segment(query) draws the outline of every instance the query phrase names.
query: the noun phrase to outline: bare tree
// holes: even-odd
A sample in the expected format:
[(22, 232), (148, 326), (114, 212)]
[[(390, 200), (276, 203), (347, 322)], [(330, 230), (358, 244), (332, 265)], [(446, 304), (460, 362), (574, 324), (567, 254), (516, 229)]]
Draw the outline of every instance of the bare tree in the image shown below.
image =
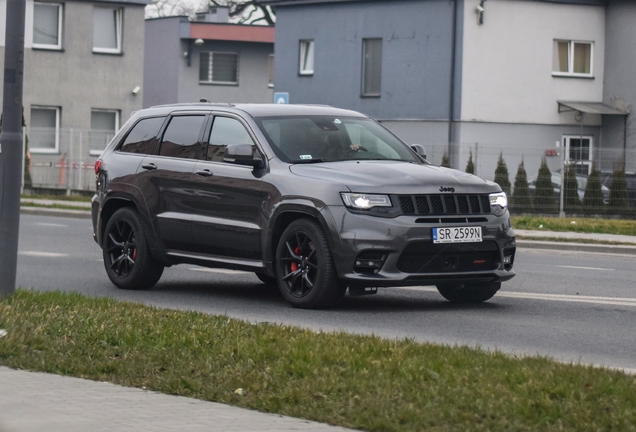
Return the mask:
[(190, 1), (186, 0), (154, 0), (145, 8), (145, 14), (146, 18), (151, 18), (173, 16), (187, 16), (191, 18), (194, 18), (197, 11), (204, 9), (208, 4), (207, 0)]
[(209, 0), (209, 6), (224, 6), (229, 7), (229, 14), (230, 18), (235, 18), (240, 23), (254, 24), (263, 22), (269, 25), (275, 25), (275, 13), (270, 6), (263, 5), (261, 0)]
[(265, 23), (269, 25), (274, 25), (275, 21), (275, 14), (271, 7), (261, 4), (261, 0), (153, 0), (151, 4), (146, 7), (146, 18), (150, 18), (182, 15), (194, 18), (197, 12), (206, 11), (208, 8), (217, 6), (229, 8), (229, 15), (233, 22), (250, 24), (261, 23)]

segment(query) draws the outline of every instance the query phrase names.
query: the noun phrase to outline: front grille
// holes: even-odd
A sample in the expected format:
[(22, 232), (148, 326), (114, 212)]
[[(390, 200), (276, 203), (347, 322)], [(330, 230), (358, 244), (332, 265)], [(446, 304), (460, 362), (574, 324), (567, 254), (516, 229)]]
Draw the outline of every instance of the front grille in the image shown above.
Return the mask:
[(481, 214), (490, 214), (490, 203), (488, 195), (484, 194), (454, 194), (452, 195), (447, 194), (443, 195), (398, 195), (401, 210), (404, 215), (458, 215)]
[(496, 242), (490, 241), (485, 241), (480, 243), (449, 245), (434, 244), (429, 242), (415, 242), (408, 245), (402, 253), (397, 262), (397, 270), (406, 273), (446, 273), (494, 270), (498, 268), (500, 259), (499, 252)]

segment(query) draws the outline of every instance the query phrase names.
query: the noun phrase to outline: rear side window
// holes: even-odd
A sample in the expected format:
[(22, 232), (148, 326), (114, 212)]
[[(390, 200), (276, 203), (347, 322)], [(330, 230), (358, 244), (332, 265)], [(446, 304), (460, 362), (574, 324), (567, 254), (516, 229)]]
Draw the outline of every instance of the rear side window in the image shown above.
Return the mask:
[(134, 126), (126, 138), (119, 151), (125, 152), (143, 154), (155, 154), (158, 146), (158, 140), (157, 136), (162, 125), (166, 117), (155, 117), (151, 118), (143, 119)]
[(189, 159), (199, 159), (201, 154), (201, 145), (199, 142), (199, 136), (203, 125), (206, 119), (204, 115), (193, 116), (176, 116), (172, 118), (163, 136), (159, 155)]
[(244, 126), (236, 119), (225, 117), (215, 117), (209, 141), (207, 156), (207, 160), (223, 162), (223, 156), (227, 145), (236, 144), (249, 144), (253, 145), (254, 143)]

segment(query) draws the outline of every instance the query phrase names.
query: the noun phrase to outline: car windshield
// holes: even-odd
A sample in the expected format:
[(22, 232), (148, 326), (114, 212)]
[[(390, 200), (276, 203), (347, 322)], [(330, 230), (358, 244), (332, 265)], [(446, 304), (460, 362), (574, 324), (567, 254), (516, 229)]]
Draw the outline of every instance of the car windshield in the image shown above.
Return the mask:
[(282, 160), (289, 163), (309, 163), (328, 162), (348, 160), (386, 160), (412, 162), (421, 162), (413, 152), (403, 143), (388, 131), (373, 120), (365, 118), (352, 118), (321, 116), (290, 116), (286, 117), (270, 117), (256, 118), (255, 121), (278, 157)]

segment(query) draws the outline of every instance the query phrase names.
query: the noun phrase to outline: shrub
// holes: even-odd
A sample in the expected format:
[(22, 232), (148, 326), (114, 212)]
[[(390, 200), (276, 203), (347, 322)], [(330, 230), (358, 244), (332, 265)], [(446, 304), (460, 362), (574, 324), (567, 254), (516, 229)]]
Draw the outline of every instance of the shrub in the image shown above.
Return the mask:
[(604, 207), (601, 179), (599, 171), (596, 168), (594, 164), (592, 164), (591, 174), (588, 177), (582, 205), (585, 212), (592, 213), (599, 213), (603, 211)]
[(527, 179), (527, 174), (524, 166), (524, 162), (522, 161), (518, 168), (514, 184), (514, 188), (511, 200), (512, 208), (517, 212), (531, 212), (533, 209), (532, 201), (530, 195)]
[(564, 211), (571, 212), (575, 212), (580, 210), (580, 201), (577, 190), (578, 190), (578, 185), (576, 177), (576, 173), (573, 166), (569, 166), (565, 171), (565, 176), (563, 185), (564, 187)]
[(500, 153), (499, 159), (497, 163), (497, 166), (495, 171), (495, 175), (494, 182), (498, 184), (507, 195), (510, 195), (511, 183), (510, 185), (508, 170), (505, 162), (503, 159), (502, 153)]
[(622, 165), (613, 172), (612, 181), (610, 189), (609, 204), (611, 211), (614, 212), (619, 213), (629, 208), (629, 198), (627, 190), (627, 183), (624, 169)]
[(550, 212), (556, 212), (557, 208), (555, 199), (554, 188), (551, 179), (551, 173), (547, 165), (546, 157), (543, 157), (539, 170), (535, 186), (534, 205), (536, 211), (549, 213)]
[(446, 151), (445, 151), (442, 158), (442, 162), (441, 162), (440, 166), (450, 168), (450, 163), (448, 155)]
[(472, 150), (470, 150), (469, 158), (465, 170), (467, 173), (474, 174), (475, 168), (473, 160)]

